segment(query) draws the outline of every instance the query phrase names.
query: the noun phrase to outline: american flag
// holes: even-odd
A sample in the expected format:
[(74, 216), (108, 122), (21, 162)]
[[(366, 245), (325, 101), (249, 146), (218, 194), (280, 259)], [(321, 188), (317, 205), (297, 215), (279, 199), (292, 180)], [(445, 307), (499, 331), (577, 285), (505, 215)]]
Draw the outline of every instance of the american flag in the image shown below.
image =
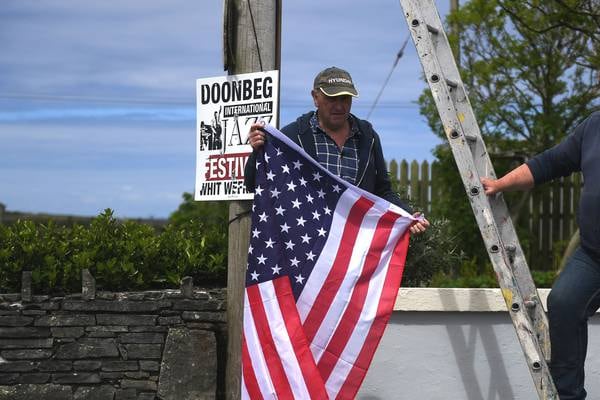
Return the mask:
[(256, 182), (246, 280), (242, 351), (242, 399), (353, 399), (363, 380), (391, 313), (402, 275), (409, 239), (408, 228), (414, 220), (406, 211), (344, 181), (328, 172), (288, 138), (271, 126), (266, 126), (267, 140), (257, 159)]

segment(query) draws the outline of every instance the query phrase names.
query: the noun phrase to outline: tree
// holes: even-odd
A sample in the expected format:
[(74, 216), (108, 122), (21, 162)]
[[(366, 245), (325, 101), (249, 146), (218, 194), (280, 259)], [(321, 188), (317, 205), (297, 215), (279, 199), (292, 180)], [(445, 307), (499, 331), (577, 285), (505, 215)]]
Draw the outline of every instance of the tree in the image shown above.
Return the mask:
[[(600, 84), (598, 74), (600, 67), (600, 3), (596, 0), (528, 0), (515, 2), (510, 0), (472, 0), (448, 17), (448, 24), (460, 27), (460, 71), (497, 173), (501, 174), (535, 154), (557, 143), (591, 112), (599, 108)], [(440, 164), (436, 185), (441, 185), (446, 196), (439, 202), (436, 213), (450, 219), (451, 234), (460, 237), (466, 254), (476, 258), (480, 266), (487, 261), (487, 256), (468, 202), (448, 146), (440, 146), (434, 150)], [(433, 131), (445, 138), (433, 100), (427, 90), (419, 99), (422, 114), (426, 116)], [(514, 204), (524, 204), (522, 194), (509, 194), (506, 198), (513, 214), (517, 215)], [(450, 41), (456, 43), (456, 32), (452, 33)]]

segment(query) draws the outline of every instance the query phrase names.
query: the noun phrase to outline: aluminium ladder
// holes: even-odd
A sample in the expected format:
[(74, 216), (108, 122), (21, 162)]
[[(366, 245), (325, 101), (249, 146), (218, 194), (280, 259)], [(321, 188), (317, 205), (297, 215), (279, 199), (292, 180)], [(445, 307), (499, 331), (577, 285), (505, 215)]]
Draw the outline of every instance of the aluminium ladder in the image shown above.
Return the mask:
[(486, 176), (495, 178), (495, 173), (456, 64), (440, 18), (433, 0), (400, 0), (427, 81), (429, 85), (447, 137), (501, 289), (536, 388), (539, 398), (543, 400), (559, 400), (547, 363), (550, 358), (550, 346), (548, 322), (506, 205), (501, 194), (494, 196), (486, 196), (479, 178)]

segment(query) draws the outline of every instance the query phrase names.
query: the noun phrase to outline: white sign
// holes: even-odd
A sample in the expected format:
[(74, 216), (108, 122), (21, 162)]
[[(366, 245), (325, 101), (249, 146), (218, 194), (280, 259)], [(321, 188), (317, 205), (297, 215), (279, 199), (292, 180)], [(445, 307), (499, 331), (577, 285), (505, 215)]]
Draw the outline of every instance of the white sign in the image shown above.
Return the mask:
[(253, 194), (246, 191), (244, 184), (244, 167), (252, 150), (247, 137), (251, 125), (261, 119), (277, 127), (279, 71), (262, 72), (200, 79), (197, 80), (197, 90), (196, 177), (195, 200), (230, 200), (253, 199)]

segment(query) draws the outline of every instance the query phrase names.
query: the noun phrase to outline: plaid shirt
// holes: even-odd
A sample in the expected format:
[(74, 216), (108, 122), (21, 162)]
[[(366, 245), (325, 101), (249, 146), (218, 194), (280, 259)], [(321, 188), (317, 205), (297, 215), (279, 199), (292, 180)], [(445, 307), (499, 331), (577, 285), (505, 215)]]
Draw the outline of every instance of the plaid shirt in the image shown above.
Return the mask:
[(349, 116), (350, 130), (350, 134), (341, 150), (332, 138), (328, 135), (319, 127), (317, 113), (316, 111), (310, 119), (310, 124), (313, 134), (318, 162), (332, 173), (353, 184), (356, 184), (358, 169), (358, 136), (360, 132), (356, 123)]

